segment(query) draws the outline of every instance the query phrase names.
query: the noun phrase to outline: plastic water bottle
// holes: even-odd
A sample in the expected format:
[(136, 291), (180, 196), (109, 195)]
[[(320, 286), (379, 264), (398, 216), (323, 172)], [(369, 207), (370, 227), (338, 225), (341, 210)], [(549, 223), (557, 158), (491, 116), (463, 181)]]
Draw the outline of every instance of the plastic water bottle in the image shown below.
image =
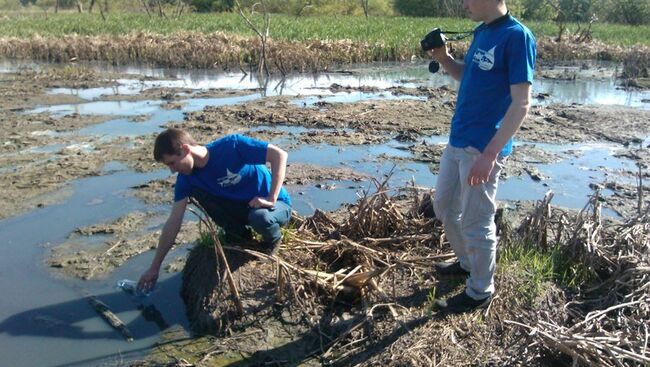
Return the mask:
[(137, 282), (133, 280), (126, 279), (122, 279), (117, 282), (117, 287), (130, 294), (131, 294), (142, 297), (146, 297), (150, 295), (151, 291), (149, 290), (145, 292), (142, 291), (137, 288)]

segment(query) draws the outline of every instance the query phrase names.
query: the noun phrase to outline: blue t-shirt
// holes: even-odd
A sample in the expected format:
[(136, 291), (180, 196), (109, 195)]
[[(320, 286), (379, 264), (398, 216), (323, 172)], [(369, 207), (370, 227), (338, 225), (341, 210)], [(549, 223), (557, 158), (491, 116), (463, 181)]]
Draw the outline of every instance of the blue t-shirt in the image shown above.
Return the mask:
[[(536, 52), (535, 38), (529, 29), (508, 14), (490, 24), (482, 24), (475, 29), (473, 40), (464, 59), (465, 66), (458, 94), (456, 110), (452, 120), (449, 144), (460, 149), (471, 145), (482, 152), (492, 139), (501, 123), (511, 102), (510, 85), (522, 83), (532, 83)], [(506, 156), (512, 152), (512, 138), (501, 151), (501, 155)]]
[[(179, 201), (191, 195), (193, 188), (197, 187), (216, 196), (228, 199), (247, 202), (256, 197), (266, 198), (270, 192), (271, 174), (265, 165), (268, 143), (256, 140), (240, 135), (229, 135), (205, 145), (210, 155), (207, 164), (202, 168), (195, 167), (190, 175), (178, 173), (174, 193), (174, 200)], [(287, 191), (282, 188), (277, 199), (291, 205), (291, 200)]]

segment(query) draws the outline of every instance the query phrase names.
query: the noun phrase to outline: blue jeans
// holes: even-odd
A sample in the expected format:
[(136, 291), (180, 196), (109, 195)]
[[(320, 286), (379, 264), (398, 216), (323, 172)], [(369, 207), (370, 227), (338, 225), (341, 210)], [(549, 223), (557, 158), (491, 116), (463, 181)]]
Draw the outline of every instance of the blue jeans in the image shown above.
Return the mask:
[(291, 216), (291, 206), (286, 203), (278, 200), (273, 208), (252, 208), (248, 206), (248, 202), (226, 199), (209, 193), (201, 189), (195, 188), (192, 193), (192, 197), (194, 197), (206, 211), (213, 221), (224, 230), (226, 234), (246, 238), (246, 226), (250, 226), (253, 230), (262, 236), (264, 244), (268, 245), (272, 244), (281, 239), (281, 234), (280, 227), (287, 224)]
[(457, 148), (448, 144), (444, 150), (441, 159), (434, 201), (434, 210), (437, 218), (444, 224), (445, 234), (463, 269), (470, 272), (466, 285), (466, 293), (475, 300), (484, 299), (494, 293), (494, 277), (496, 266), (496, 253), (497, 239), (494, 218), (496, 210), (496, 196), (499, 174), (504, 166), (505, 157), (499, 156), (487, 182), (474, 186), (470, 186), (467, 180), (470, 170), (476, 159), (482, 153), (473, 147)]

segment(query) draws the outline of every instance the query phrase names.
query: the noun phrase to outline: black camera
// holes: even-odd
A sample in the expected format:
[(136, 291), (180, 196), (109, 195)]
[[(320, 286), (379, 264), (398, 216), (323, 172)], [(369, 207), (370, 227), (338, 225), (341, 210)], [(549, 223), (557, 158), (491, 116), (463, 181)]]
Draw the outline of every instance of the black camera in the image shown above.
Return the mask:
[(426, 51), (441, 47), (445, 45), (446, 39), (440, 28), (435, 28), (425, 36), (421, 41), (421, 47), (423, 51)]
[[(421, 47), (423, 51), (427, 51), (444, 46), (446, 42), (446, 39), (440, 28), (435, 28), (425, 36), (421, 41)], [(438, 62), (434, 60), (429, 63), (429, 71), (432, 73), (436, 73), (440, 67)]]

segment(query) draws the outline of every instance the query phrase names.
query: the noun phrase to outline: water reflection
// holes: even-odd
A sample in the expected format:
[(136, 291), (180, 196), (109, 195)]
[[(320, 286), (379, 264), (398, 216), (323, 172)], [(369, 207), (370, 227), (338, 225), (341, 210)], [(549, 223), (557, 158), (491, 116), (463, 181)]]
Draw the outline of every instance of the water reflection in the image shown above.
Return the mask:
[[(159, 87), (176, 88), (186, 88), (198, 90), (214, 88), (247, 89), (263, 87), (265, 96), (282, 95), (299, 96), (304, 95), (329, 94), (329, 87), (334, 84), (355, 88), (364, 87), (373, 87), (382, 89), (399, 86), (408, 88), (448, 86), (455, 90), (459, 84), (444, 73), (429, 74), (426, 61), (416, 63), (387, 63), (376, 65), (363, 65), (348, 68), (349, 72), (318, 73), (312, 74), (295, 74), (282, 78), (260, 79), (251, 74), (235, 73), (220, 73), (210, 70), (194, 70), (124, 67), (113, 67), (108, 69), (115, 72), (142, 75), (158, 78), (169, 78), (173, 80), (117, 80), (121, 85), (111, 93), (110, 88), (92, 88), (87, 90), (55, 89), (56, 93), (73, 94), (86, 99), (96, 98), (103, 94), (114, 95), (118, 91), (122, 94), (129, 94), (146, 89)], [(595, 78), (572, 80), (557, 80), (537, 78), (533, 86), (533, 94), (546, 93), (549, 98), (534, 100), (535, 104), (564, 103), (622, 105), (646, 109), (650, 109), (650, 104), (643, 101), (650, 99), (650, 91), (624, 90), (616, 86), (616, 80), (612, 78)], [(595, 63), (592, 68), (600, 68), (599, 64)], [(606, 62), (602, 64), (611, 68)]]

